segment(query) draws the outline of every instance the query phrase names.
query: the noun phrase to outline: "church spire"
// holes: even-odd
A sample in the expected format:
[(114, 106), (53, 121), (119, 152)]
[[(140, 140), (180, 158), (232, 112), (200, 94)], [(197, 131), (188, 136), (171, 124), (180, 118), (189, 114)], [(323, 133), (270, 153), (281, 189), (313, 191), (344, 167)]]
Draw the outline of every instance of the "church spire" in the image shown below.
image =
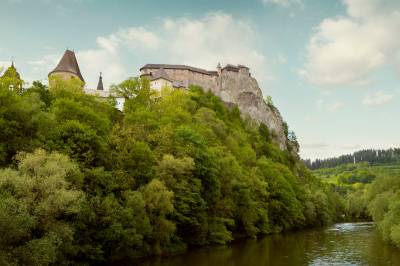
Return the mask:
[(104, 90), (102, 78), (102, 72), (100, 72), (99, 81), (98, 80), (97, 90)]

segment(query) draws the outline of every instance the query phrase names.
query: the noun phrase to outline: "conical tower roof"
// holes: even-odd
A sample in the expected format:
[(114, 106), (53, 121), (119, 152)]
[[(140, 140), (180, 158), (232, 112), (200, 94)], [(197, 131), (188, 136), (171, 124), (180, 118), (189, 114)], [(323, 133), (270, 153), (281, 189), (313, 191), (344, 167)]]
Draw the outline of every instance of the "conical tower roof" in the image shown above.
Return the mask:
[(73, 74), (77, 76), (83, 82), (85, 82), (82, 75), (74, 52), (70, 50), (66, 50), (62, 58), (54, 70), (49, 73), (49, 76), (54, 73), (64, 72), (68, 72)]
[(99, 79), (97, 87), (97, 90), (104, 90), (102, 78), (102, 73), (100, 73)]

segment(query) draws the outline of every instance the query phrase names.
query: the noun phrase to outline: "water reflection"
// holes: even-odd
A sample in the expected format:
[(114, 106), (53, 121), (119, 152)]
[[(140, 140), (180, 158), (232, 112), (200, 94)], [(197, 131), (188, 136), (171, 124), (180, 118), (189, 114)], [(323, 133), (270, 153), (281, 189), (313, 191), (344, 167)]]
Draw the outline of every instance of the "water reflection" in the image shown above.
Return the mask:
[(216, 246), (192, 250), (180, 255), (169, 257), (159, 257), (139, 262), (140, 265), (149, 266), (201, 266), (205, 265), (212, 266), (220, 266), (224, 265), (231, 266), (272, 265), (274, 266), (285, 265), (295, 266), (298, 265), (311, 265), (315, 266), (326, 265), (400, 265), (400, 250), (386, 244), (381, 239), (377, 233), (372, 223), (341, 223), (325, 229), (308, 230), (277, 235), (269, 236), (259, 240), (250, 240), (237, 243), (227, 246)]

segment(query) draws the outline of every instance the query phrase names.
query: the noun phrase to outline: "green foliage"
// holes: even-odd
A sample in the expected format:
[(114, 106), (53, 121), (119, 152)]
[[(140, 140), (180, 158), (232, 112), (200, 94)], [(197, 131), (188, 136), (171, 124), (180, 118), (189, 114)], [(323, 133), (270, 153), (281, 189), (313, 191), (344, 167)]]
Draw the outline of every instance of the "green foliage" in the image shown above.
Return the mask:
[(376, 224), (384, 239), (400, 247), (400, 168), (398, 164), (386, 164), (372, 165), (368, 163), (360, 163), (358, 164), (351, 164), (341, 165), (334, 168), (323, 168), (313, 171), (323, 180), (330, 183), (342, 196), (344, 205), (344, 212), (347, 219), (356, 220), (361, 220), (372, 219)]
[(400, 161), (400, 148), (391, 148), (386, 150), (378, 150), (372, 149), (362, 150), (355, 152), (351, 154), (342, 155), (338, 157), (329, 158), (325, 159), (316, 159), (315, 161), (307, 160), (305, 162), (310, 169), (316, 169), (323, 168), (336, 167), (347, 164), (356, 162), (359, 163), (368, 163), (372, 165), (377, 165), (381, 164), (385, 165), (388, 164), (398, 164)]
[(13, 65), (6, 69), (6, 70), (0, 78), (0, 86), (11, 91), (15, 92), (19, 94), (22, 94), (23, 90), (22, 86), (25, 82), (21, 79), (19, 74), (14, 66), (15, 65)]
[[(269, 129), (264, 124), (258, 125), (243, 120), (237, 107), (229, 108), (216, 96), (197, 87), (191, 87), (188, 91), (164, 89), (157, 99), (150, 88), (148, 80), (132, 78), (113, 87), (116, 94), (126, 97), (124, 113), (120, 113), (106, 100), (83, 94), (81, 84), (76, 79), (66, 82), (57, 79), (52, 81), (50, 90), (38, 83), (21, 95), (0, 88), (0, 163), (8, 168), (0, 171), (0, 231), (4, 236), (1, 241), (0, 262), (34, 265), (65, 264), (108, 264), (134, 258), (177, 251), (189, 246), (212, 244), (224, 244), (241, 237), (257, 237), (264, 234), (326, 224), (335, 220), (342, 214), (342, 203), (334, 189), (316, 179), (291, 152), (281, 150), (272, 141)], [(21, 151), (28, 154), (15, 157)], [(18, 170), (13, 169), (17, 161)]]
[(84, 194), (77, 187), (81, 181), (78, 167), (65, 156), (57, 153), (47, 154), (42, 150), (38, 150), (34, 153), (20, 156), (18, 170), (4, 169), (0, 171), (0, 229), (2, 236), (0, 242), (1, 250), (13, 255), (8, 259), (20, 265), (49, 265), (64, 261), (73, 245), (74, 227), (72, 222), (80, 210), (81, 203), (84, 199)]
[(72, 94), (76, 94), (83, 93), (84, 83), (78, 78), (74, 77), (68, 80), (66, 80), (62, 77), (56, 74), (55, 75), (51, 75), (49, 78), (50, 90), (54, 95), (59, 96), (66, 96)]
[(379, 176), (372, 184), (367, 194), (369, 202), (368, 209), (377, 225), (384, 239), (400, 247), (400, 181), (398, 177), (384, 176)]

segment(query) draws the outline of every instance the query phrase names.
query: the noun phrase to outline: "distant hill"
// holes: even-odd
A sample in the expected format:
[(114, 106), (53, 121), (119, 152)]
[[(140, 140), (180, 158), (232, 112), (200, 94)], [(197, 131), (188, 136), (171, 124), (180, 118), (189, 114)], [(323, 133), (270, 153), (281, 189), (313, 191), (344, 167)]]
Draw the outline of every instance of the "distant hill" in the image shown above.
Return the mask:
[(358, 183), (362, 183), (364, 184), (371, 183), (377, 176), (382, 175), (400, 177), (400, 164), (395, 163), (377, 164), (373, 165), (367, 162), (352, 164), (345, 164), (334, 167), (326, 168), (320, 168), (313, 171), (314, 175), (319, 178), (323, 181), (333, 184), (343, 184), (352, 185)]
[(400, 148), (390, 148), (392, 149), (381, 150), (369, 149), (357, 151), (352, 154), (343, 155), (336, 157), (325, 159), (316, 159), (315, 161), (307, 160), (303, 160), (307, 167), (313, 170), (323, 168), (329, 168), (336, 167), (341, 165), (358, 163), (362, 162), (366, 162), (373, 165), (378, 164), (391, 164), (400, 162)]

